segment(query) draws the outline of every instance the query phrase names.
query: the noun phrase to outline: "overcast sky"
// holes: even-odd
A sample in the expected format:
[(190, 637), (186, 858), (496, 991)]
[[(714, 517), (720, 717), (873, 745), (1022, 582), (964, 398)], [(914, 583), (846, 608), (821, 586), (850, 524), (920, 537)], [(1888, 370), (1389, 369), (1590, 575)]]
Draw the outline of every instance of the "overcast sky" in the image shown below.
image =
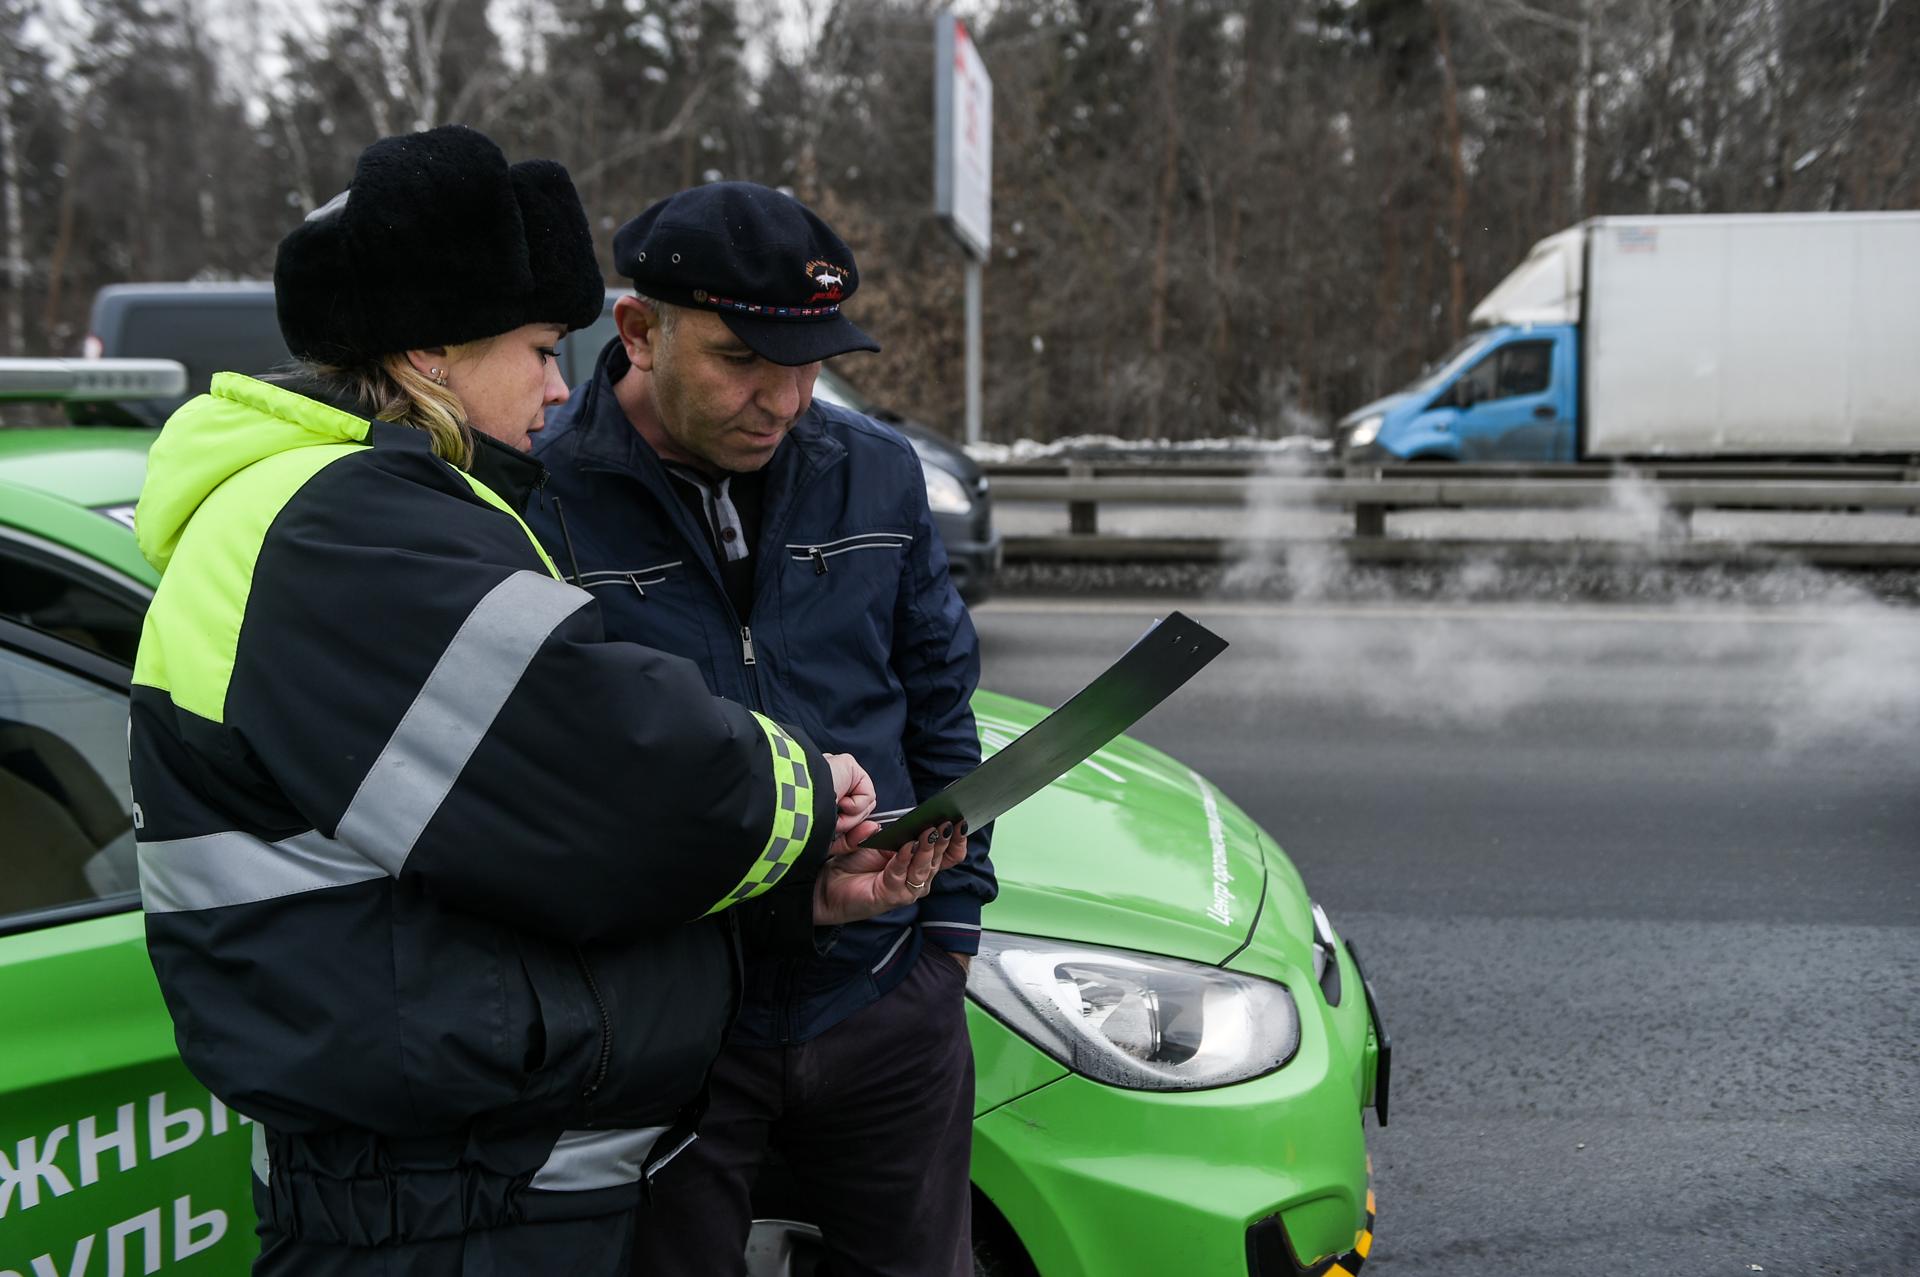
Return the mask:
[[(154, 7), (170, 4), (188, 6), (200, 14), (222, 48), (236, 56), (240, 64), (229, 69), (229, 76), (250, 78), (261, 72), (271, 74), (273, 53), (279, 35), (289, 30), (318, 30), (338, 7), (337, 0), (158, 0)], [(829, 0), (739, 0), (743, 27), (747, 33), (750, 58), (764, 51), (764, 31), (788, 48), (804, 47), (829, 5)], [(64, 72), (70, 61), (69, 54), (88, 27), (80, 0), (43, 0), (44, 20), (28, 30), (30, 40), (52, 54), (57, 72)], [(511, 57), (519, 51), (529, 12), (538, 14), (548, 8), (542, 0), (486, 0), (489, 17)], [(974, 9), (978, 4), (959, 4), (958, 9)]]

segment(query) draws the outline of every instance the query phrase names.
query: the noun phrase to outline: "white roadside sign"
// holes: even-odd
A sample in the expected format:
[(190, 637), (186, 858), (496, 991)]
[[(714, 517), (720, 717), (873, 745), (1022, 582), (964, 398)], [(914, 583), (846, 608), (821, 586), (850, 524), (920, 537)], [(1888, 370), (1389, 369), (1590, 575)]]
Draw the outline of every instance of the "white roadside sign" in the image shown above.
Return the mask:
[(935, 211), (948, 221), (957, 237), (976, 258), (986, 257), (991, 240), (992, 130), (992, 82), (963, 22), (948, 12), (936, 17), (935, 82)]

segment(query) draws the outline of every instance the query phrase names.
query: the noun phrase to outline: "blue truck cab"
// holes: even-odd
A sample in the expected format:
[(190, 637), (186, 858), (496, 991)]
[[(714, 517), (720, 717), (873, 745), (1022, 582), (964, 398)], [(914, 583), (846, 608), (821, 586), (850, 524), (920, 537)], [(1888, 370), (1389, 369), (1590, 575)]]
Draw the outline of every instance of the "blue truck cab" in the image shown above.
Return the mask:
[(1476, 331), (1410, 386), (1357, 409), (1340, 422), (1338, 440), (1340, 454), (1353, 463), (1431, 460), (1458, 461), (1575, 461), (1579, 346), (1577, 327), (1571, 324), (1514, 324)]
[(1361, 407), (1339, 421), (1336, 438), (1338, 451), (1348, 462), (1361, 465), (1415, 461), (1480, 462), (1484, 461), (1567, 462), (1580, 458), (1582, 293), (1590, 222), (1543, 239), (1471, 312), (1472, 332), (1407, 388)]

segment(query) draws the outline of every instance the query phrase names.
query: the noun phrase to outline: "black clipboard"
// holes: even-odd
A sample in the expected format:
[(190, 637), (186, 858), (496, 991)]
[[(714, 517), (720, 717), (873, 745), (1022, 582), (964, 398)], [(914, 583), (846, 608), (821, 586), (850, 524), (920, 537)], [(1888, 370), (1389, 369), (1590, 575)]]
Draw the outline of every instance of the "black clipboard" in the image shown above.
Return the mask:
[(1225, 650), (1228, 642), (1180, 612), (1173, 612), (1154, 626), (1117, 661), (1051, 714), (963, 777), (889, 823), (862, 845), (889, 850), (902, 846), (930, 826), (964, 819), (971, 830), (981, 828), (1062, 776), (1126, 730)]

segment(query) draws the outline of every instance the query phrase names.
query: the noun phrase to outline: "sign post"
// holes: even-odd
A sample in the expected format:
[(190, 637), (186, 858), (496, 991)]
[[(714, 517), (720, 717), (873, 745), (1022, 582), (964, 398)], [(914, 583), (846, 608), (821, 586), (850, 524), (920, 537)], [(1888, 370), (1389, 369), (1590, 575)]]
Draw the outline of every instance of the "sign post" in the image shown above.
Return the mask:
[(991, 248), (992, 83), (963, 22), (948, 11), (935, 17), (935, 72), (934, 169), (935, 213), (944, 219), (965, 253), (966, 356), (965, 417), (967, 443), (978, 443), (981, 433), (982, 340), (982, 265)]

